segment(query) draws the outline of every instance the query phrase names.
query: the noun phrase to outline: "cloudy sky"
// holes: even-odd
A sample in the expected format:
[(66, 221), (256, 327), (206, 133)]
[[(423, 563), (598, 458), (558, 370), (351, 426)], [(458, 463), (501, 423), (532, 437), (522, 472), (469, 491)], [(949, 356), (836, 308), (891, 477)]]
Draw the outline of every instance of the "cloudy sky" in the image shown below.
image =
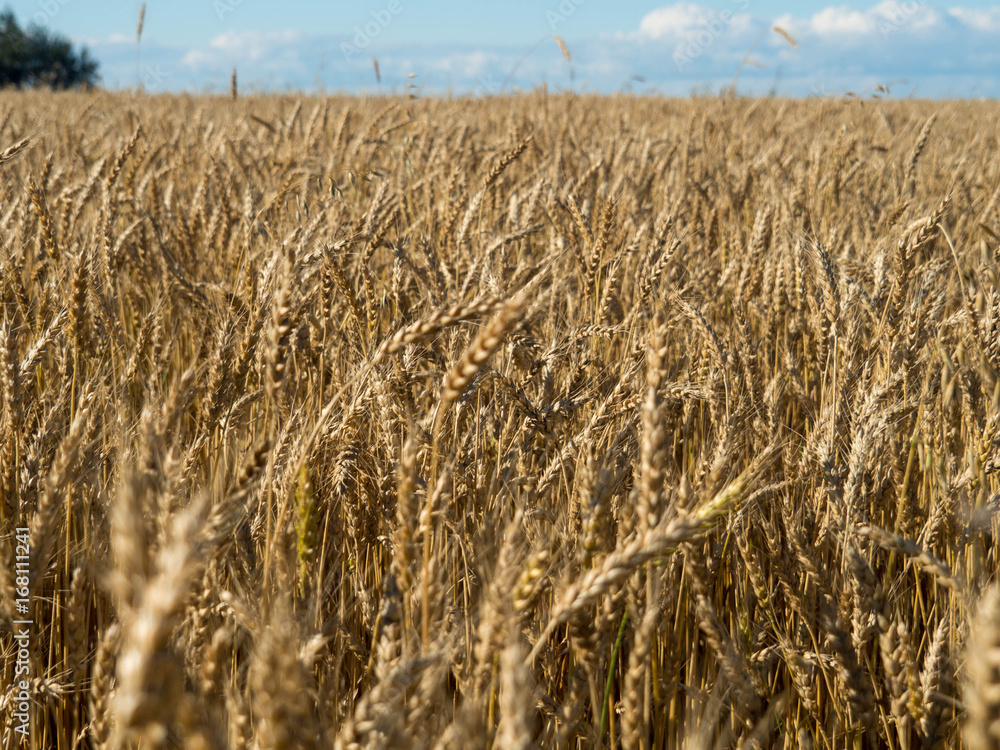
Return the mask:
[[(852, 92), (865, 97), (886, 86), (892, 96), (957, 97), (1000, 97), (1000, 5), (970, 0), (954, 5), (899, 0), (822, 5), (773, 0), (730, 0), (663, 4), (633, 0), (356, 0), (352, 3), (318, 0), (150, 0), (137, 62), (136, 23), (140, 3), (127, 0), (19, 0), (7, 3), (24, 25), (34, 21), (85, 45), (99, 61), (105, 86), (132, 87), (139, 81), (150, 91), (226, 91), (235, 66), (242, 90), (403, 91), (408, 85), (417, 93), (495, 93), (547, 84), (551, 90), (660, 92), (674, 94), (720, 91), (738, 74), (740, 92), (822, 95)], [(567, 62), (553, 36), (563, 39), (572, 58)], [(378, 60), (380, 80), (376, 80), (373, 58)]]

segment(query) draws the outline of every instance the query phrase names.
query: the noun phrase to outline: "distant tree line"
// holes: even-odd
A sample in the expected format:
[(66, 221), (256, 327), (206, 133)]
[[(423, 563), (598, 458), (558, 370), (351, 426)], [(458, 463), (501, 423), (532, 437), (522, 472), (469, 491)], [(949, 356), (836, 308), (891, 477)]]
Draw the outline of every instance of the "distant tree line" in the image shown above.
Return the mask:
[(95, 84), (98, 79), (98, 64), (89, 55), (85, 47), (76, 53), (69, 40), (34, 23), (25, 30), (20, 26), (10, 8), (0, 12), (0, 87), (9, 86), (20, 88), (29, 88), (42, 86), (55, 88), (87, 87)]

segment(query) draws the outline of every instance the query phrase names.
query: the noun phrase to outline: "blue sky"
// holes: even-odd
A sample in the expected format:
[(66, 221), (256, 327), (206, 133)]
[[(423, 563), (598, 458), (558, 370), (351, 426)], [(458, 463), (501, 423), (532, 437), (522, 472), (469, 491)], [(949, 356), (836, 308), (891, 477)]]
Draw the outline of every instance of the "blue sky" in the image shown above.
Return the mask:
[[(139, 81), (150, 91), (227, 91), (231, 69), (236, 66), (242, 90), (402, 91), (408, 86), (417, 93), (491, 93), (546, 84), (552, 89), (585, 91), (650, 90), (673, 94), (719, 91), (740, 68), (739, 89), (750, 94), (774, 91), (798, 96), (852, 92), (864, 95), (886, 85), (894, 96), (1000, 96), (1000, 5), (972, 0), (934, 4), (913, 0), (798, 4), (773, 0), (731, 0), (676, 3), (592, 0), (366, 0), (349, 3), (312, 0), (152, 0), (148, 5), (137, 71), (135, 35), (139, 1), (21, 0), (6, 3), (23, 23), (36, 21), (87, 46), (100, 63), (105, 85), (131, 87)], [(552, 36), (563, 38), (572, 56), (567, 62)], [(372, 58), (378, 58), (381, 81), (376, 80)], [(796, 44), (772, 29), (778, 24)]]

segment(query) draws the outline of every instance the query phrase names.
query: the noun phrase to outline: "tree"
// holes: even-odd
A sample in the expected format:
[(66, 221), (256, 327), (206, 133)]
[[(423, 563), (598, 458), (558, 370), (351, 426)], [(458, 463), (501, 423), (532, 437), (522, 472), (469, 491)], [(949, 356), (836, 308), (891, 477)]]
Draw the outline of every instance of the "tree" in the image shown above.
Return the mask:
[(68, 39), (34, 24), (26, 30), (21, 28), (9, 7), (0, 14), (0, 86), (14, 86), (20, 88), (44, 86), (55, 88), (67, 88), (94, 85), (98, 79), (98, 65), (90, 56), (85, 46), (77, 54)]

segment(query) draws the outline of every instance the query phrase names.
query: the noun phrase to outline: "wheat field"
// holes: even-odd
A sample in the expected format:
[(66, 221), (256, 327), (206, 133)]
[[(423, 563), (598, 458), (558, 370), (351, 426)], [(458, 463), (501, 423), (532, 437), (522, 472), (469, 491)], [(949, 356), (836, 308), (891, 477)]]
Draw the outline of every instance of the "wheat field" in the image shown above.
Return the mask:
[[(996, 589), (1000, 426), (1000, 109), (995, 103), (828, 99), (658, 98), (551, 95), (544, 91), (498, 99), (152, 97), (102, 93), (0, 93), (0, 520), (2, 746), (49, 748), (988, 748), (1000, 747), (1000, 595)], [(30, 740), (17, 732), (18, 599), (30, 600)], [(27, 573), (16, 567), (18, 528), (28, 528)]]

